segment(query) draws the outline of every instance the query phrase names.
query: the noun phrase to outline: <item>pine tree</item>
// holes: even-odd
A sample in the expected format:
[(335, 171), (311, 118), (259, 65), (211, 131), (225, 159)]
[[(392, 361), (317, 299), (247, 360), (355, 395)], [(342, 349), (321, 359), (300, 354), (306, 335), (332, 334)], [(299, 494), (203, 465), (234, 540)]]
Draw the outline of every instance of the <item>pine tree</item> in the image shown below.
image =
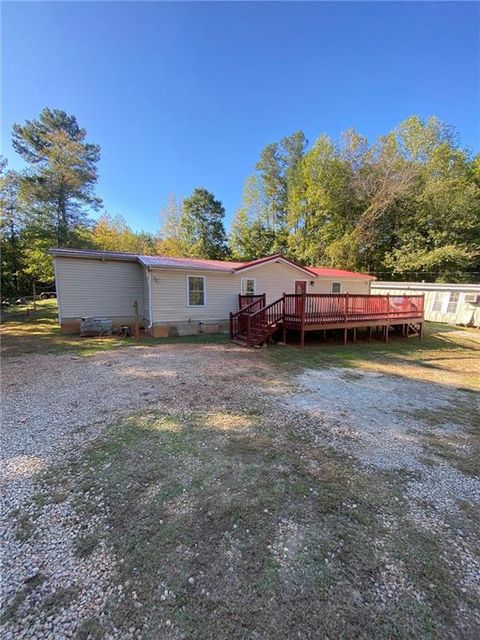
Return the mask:
[(192, 257), (215, 259), (222, 259), (228, 257), (228, 250), (227, 239), (224, 226), (225, 211), (220, 201), (216, 200), (213, 194), (203, 188), (196, 188), (190, 197), (183, 201), (182, 211), (179, 222), (181, 243), (185, 254)]

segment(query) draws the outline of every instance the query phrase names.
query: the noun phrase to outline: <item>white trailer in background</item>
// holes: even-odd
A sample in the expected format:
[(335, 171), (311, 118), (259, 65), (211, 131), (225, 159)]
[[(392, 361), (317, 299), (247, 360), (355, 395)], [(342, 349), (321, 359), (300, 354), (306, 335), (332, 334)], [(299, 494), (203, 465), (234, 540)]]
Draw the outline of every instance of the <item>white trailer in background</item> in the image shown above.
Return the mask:
[(371, 284), (371, 294), (389, 294), (393, 296), (425, 294), (425, 305), (424, 310), (425, 320), (467, 326), (480, 327), (480, 284), (453, 284), (414, 282), (403, 282), (375, 281)]

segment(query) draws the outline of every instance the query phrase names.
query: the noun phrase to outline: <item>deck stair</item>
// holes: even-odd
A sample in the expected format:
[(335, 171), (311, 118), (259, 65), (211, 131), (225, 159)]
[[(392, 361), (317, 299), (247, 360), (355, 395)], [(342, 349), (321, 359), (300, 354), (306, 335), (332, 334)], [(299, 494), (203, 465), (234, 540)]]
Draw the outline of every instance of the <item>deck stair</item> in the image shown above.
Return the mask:
[(418, 323), (408, 323), (406, 326), (405, 333), (406, 337), (417, 337), (420, 335), (421, 329), (421, 325)]
[(264, 300), (260, 302), (256, 301), (244, 307), (238, 312), (230, 315), (230, 331), (231, 341), (242, 346), (260, 346), (270, 340), (272, 335), (282, 326), (284, 315), (284, 303), (283, 297), (266, 306)]

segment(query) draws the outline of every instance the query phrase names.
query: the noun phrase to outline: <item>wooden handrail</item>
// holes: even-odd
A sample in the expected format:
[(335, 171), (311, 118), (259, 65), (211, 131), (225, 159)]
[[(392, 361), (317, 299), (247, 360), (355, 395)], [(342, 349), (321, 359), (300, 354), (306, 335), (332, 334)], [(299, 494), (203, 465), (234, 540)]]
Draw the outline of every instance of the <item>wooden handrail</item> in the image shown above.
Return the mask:
[(249, 310), (253, 306), (258, 304), (262, 299), (260, 298), (256, 300), (241, 308), (239, 311), (235, 312), (231, 312), (231, 315), (236, 316), (241, 314)]
[(258, 295), (256, 300), (245, 306), (236, 312), (230, 312), (230, 335), (231, 339), (240, 334), (244, 330), (245, 326), (244, 322), (246, 317), (248, 322), (248, 316), (253, 312), (253, 308), (259, 304), (264, 306), (265, 300), (265, 294), (263, 294), (259, 296)]
[(269, 334), (272, 327), (284, 319), (284, 296), (259, 310), (247, 316), (247, 344), (251, 345), (263, 341)]
[[(266, 303), (266, 293), (260, 294), (238, 294), (239, 304), (239, 311), (245, 308), (251, 304), (254, 303), (262, 302), (264, 307)], [(243, 299), (249, 299), (252, 301), (247, 304), (243, 306)]]
[[(392, 321), (398, 318), (423, 318), (424, 308), (424, 299), (421, 295), (413, 296), (394, 296), (346, 293), (342, 294), (304, 294), (284, 294), (285, 321), (294, 324), (302, 325), (315, 324), (369, 320), (385, 320)], [(303, 303), (299, 302), (303, 297)]]

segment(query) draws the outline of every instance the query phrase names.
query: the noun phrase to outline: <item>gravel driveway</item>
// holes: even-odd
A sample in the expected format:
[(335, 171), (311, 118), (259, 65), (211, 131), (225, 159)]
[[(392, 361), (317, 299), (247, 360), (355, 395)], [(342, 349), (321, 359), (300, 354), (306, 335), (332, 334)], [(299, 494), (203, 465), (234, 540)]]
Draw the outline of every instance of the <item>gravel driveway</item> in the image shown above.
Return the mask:
[[(23, 519), (38, 510), (38, 479), (43, 471), (78, 456), (88, 442), (96, 438), (121, 417), (150, 409), (174, 412), (196, 411), (248, 406), (267, 401), (269, 417), (279, 421), (294, 409), (298, 414), (298, 429), (314, 429), (319, 443), (356, 457), (361, 464), (385, 469), (398, 468), (422, 474), (410, 484), (413, 518), (428, 527), (444, 528), (459, 499), (480, 505), (480, 480), (467, 476), (447, 462), (430, 467), (422, 458), (424, 429), (435, 430), (419, 414), (427, 405), (432, 412), (451, 409), (453, 416), (459, 400), (479, 403), (473, 394), (413, 380), (401, 380), (389, 375), (345, 369), (307, 370), (293, 377), (275, 370), (261, 351), (246, 351), (229, 345), (194, 346), (178, 344), (106, 352), (89, 357), (66, 355), (29, 355), (9, 359), (4, 369), (3, 393), (2, 476), (4, 502), (1, 521), (4, 550), (2, 597), (6, 612), (20, 592), (24, 600), (25, 615), (13, 621), (4, 616), (3, 638), (75, 638), (79, 621), (91, 615), (101, 616), (106, 600), (118, 595), (110, 578), (118, 561), (102, 543), (93, 556), (82, 560), (71, 554), (71, 541), (85, 530), (68, 501), (50, 504), (37, 513), (33, 537), (19, 535)], [(467, 542), (456, 538), (453, 543), (459, 545), (459, 553), (468, 567), (467, 585), (480, 595), (480, 567)], [(37, 602), (56, 602), (74, 589), (76, 596), (72, 604), (66, 604), (60, 617), (49, 615), (48, 607), (33, 615)], [(434, 520), (416, 505), (428, 499), (440, 510)], [(135, 630), (111, 633), (113, 638), (141, 637)], [(454, 419), (442, 428), (454, 433), (462, 427)], [(92, 520), (86, 533), (96, 528)]]
[(239, 373), (250, 369), (251, 382), (255, 382), (256, 371), (268, 371), (268, 366), (252, 358), (252, 353), (232, 346), (191, 346), (179, 344), (145, 348), (139, 347), (107, 352), (88, 357), (65, 355), (31, 355), (6, 360), (3, 384), (1, 457), (2, 461), (2, 478), (6, 485), (7, 507), (18, 507), (28, 490), (30, 479), (51, 463), (57, 464), (74, 453), (83, 444), (96, 437), (121, 416), (147, 408), (156, 408), (185, 411), (209, 406), (214, 397), (220, 405), (222, 395), (233, 396), (238, 391)]
[[(27, 542), (18, 533), (19, 525), (35, 512), (36, 483), (39, 476), (52, 465), (57, 466), (79, 455), (88, 442), (94, 440), (121, 417), (142, 410), (190, 411), (223, 406), (223, 398), (228, 398), (230, 408), (237, 398), (240, 405), (254, 391), (252, 386), (238, 393), (239, 373), (248, 370), (250, 383), (254, 384), (258, 373), (260, 382), (268, 370), (252, 353), (233, 346), (191, 346), (179, 344), (154, 347), (135, 347), (102, 353), (89, 357), (70, 355), (30, 355), (5, 360), (3, 382), (1, 451), (1, 477), (3, 492), (1, 525), (4, 547), (3, 556), (2, 603), (7, 606), (17, 594), (32, 584), (44, 600), (71, 588), (73, 582), (82, 585), (78, 606), (68, 609), (60, 622), (46, 619), (44, 623), (26, 618), (12, 628), (7, 624), (4, 637), (64, 638), (72, 636), (76, 626), (75, 620), (99, 612), (110, 593), (107, 583), (115, 563), (104, 548), (89, 561), (80, 562), (64, 551), (68, 543), (82, 532), (83, 527), (68, 504), (49, 505), (35, 521), (34, 539)], [(49, 566), (50, 580), (36, 589), (42, 566)], [(50, 636), (56, 628), (60, 635)], [(89, 528), (94, 530), (95, 522), (90, 522)]]

